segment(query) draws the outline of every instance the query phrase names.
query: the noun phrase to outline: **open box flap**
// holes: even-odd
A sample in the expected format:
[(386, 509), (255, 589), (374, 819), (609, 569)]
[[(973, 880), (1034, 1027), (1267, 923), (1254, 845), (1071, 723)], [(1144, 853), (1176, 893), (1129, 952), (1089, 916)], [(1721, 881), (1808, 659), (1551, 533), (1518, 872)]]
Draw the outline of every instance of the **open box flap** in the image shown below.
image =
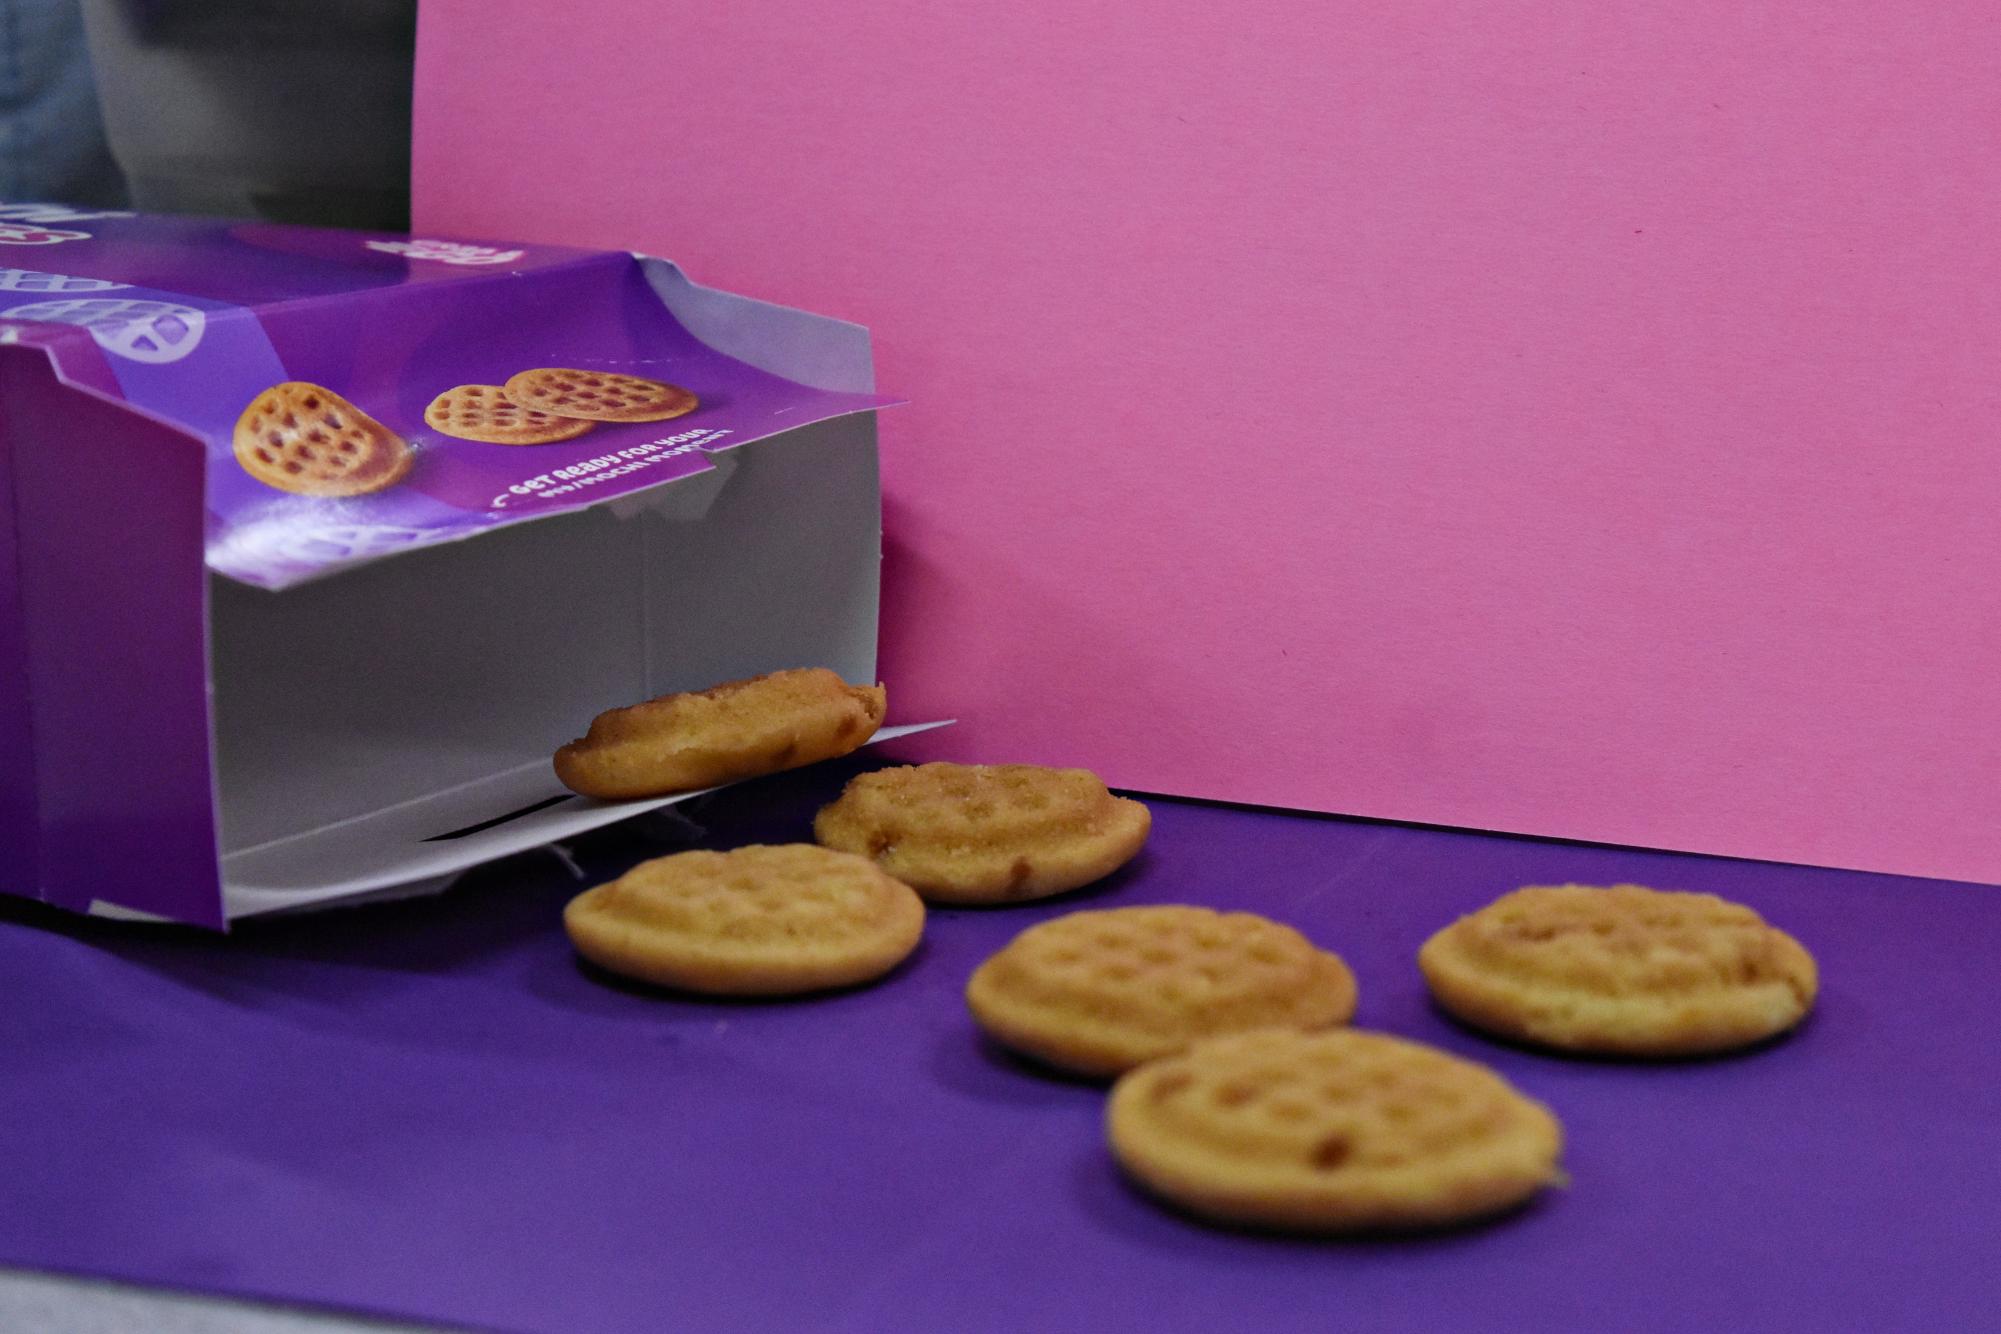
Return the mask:
[[(707, 470), (709, 453), (896, 400), (872, 394), (866, 331), (850, 324), (698, 287), (665, 260), (549, 247), (498, 247), (314, 230), (72, 213), (46, 224), (63, 242), (46, 270), (0, 269), (0, 339), (46, 347), (64, 380), (194, 434), (207, 450), (207, 565), (230, 579), (275, 590), (360, 563), (591, 504)], [(585, 420), (581, 435), (526, 445), (457, 438), (435, 427), (427, 410), (445, 391), (480, 385), (489, 401), (507, 402), (502, 388), (521, 371), (572, 369), (576, 397), (552, 403), (561, 425)], [(662, 391), (653, 405), (604, 406), (611, 374), (681, 387), (694, 400)], [(657, 420), (604, 420), (609, 413)]]

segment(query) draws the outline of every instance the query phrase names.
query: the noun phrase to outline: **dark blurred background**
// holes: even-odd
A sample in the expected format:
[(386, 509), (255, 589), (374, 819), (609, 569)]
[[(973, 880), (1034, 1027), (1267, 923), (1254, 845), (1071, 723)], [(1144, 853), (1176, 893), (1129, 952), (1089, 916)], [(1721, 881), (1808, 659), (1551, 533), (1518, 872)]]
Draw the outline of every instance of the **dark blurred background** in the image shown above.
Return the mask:
[(0, 0), (0, 200), (70, 203), (400, 231), (408, 228), (410, 115), (416, 0)]

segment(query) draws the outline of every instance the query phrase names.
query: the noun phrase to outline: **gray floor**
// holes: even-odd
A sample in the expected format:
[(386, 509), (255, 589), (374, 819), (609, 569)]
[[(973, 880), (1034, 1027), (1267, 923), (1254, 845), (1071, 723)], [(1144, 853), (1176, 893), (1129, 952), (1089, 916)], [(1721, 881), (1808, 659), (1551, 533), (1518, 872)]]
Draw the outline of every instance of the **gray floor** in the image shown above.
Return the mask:
[(438, 1327), (384, 1323), (281, 1307), (218, 1300), (0, 1267), (0, 1334), (429, 1334)]

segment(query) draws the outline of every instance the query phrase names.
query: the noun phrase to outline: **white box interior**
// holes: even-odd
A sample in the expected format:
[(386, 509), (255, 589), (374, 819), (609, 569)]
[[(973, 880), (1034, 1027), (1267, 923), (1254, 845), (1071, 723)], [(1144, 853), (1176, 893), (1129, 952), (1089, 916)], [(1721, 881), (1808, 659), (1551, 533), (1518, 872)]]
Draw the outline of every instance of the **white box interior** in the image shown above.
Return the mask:
[(225, 900), (232, 917), (412, 884), (660, 805), (566, 799), (550, 768), (550, 754), (607, 707), (787, 666), (827, 665), (854, 682), (874, 680), (880, 535), (874, 416), (862, 413), (759, 441), (718, 456), (713, 470), (595, 506), (404, 554), (275, 594), (210, 576), (211, 672)]

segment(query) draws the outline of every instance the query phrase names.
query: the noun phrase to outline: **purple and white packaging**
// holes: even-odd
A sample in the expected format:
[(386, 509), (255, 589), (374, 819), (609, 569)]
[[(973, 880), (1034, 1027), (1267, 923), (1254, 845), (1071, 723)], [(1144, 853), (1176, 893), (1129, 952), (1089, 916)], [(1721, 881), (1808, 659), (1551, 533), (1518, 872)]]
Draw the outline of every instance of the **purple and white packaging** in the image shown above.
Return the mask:
[[(875, 395), (868, 333), (860, 327), (700, 287), (661, 259), (550, 247), (504, 246), (18, 205), (0, 207), (0, 889), (67, 909), (220, 926), (237, 917), (440, 886), (466, 867), (664, 804), (586, 802), (555, 785), (548, 756), (604, 707), (784, 666), (827, 665), (853, 681), (873, 680), (881, 529), (873, 410), (896, 401)], [(296, 380), (332, 390), (407, 442), (415, 462), (393, 487), (347, 498), (295, 494), (264, 484), (237, 463), (233, 434), (242, 411), (269, 386)], [(576, 440), (522, 447), (454, 439), (426, 427), (423, 410), (441, 391), (544, 366), (616, 372), (683, 385), (701, 400), (691, 414), (653, 423), (600, 422)]]

